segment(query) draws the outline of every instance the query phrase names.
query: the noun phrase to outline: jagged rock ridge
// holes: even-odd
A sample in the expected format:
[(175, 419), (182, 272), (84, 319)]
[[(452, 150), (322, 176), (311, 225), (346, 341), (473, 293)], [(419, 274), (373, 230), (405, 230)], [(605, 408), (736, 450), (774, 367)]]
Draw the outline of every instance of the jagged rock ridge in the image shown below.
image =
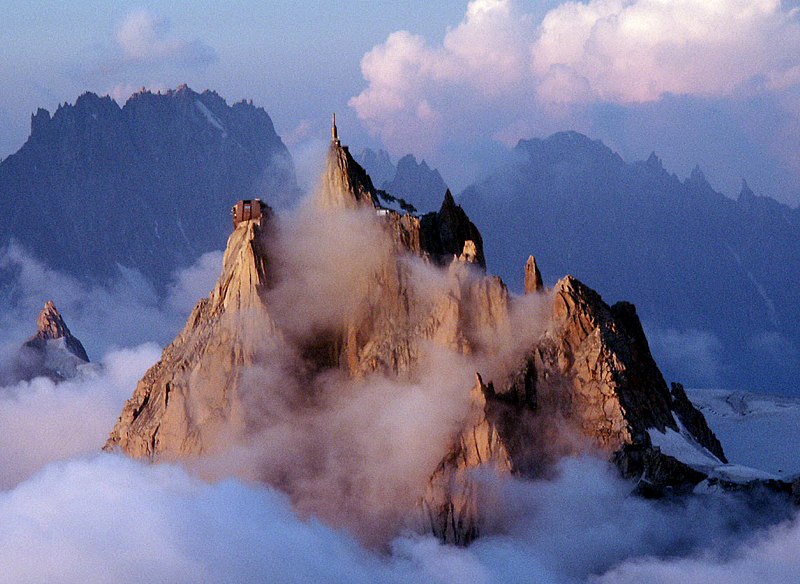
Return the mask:
[[(665, 373), (695, 387), (757, 388), (774, 393), (795, 393), (800, 372), (800, 305), (797, 301), (800, 266), (800, 211), (765, 196), (756, 196), (745, 182), (737, 200), (716, 192), (698, 167), (684, 181), (667, 171), (654, 153), (648, 160), (628, 163), (601, 142), (573, 132), (560, 132), (545, 139), (520, 140), (508, 161), (456, 197), (483, 231), (492, 267), (514, 290), (523, 290), (518, 264), (533, 250), (539, 263), (555, 274), (571, 273), (609, 298), (633, 299), (652, 336), (652, 343)], [(702, 346), (702, 358), (691, 352), (674, 359), (668, 349), (672, 333)], [(656, 332), (666, 341), (659, 344)]]
[(437, 208), (443, 194), (448, 188), (439, 171), (428, 166), (425, 160), (418, 162), (413, 155), (407, 154), (398, 160), (396, 167), (392, 162), (387, 152), (383, 150), (376, 152), (370, 149), (364, 149), (357, 158), (372, 178), (375, 184), (382, 190), (390, 193), (395, 197), (406, 201), (418, 209), (425, 211)]
[[(143, 91), (133, 94), (122, 107), (110, 98), (85, 92), (73, 104), (63, 104), (52, 114), (40, 108), (31, 118), (31, 135), (19, 151), (0, 162), (0, 247), (12, 238), (46, 264), (92, 282), (117, 276), (118, 264), (139, 270), (160, 288), (166, 286), (173, 270), (190, 265), (200, 254), (222, 248), (230, 229), (226, 214), (232, 199), (260, 196), (287, 203), (298, 196), (292, 160), (265, 110), (243, 101), (231, 105), (211, 90), (199, 93), (185, 86), (162, 93)], [(60, 233), (59, 245), (52, 245), (42, 234)]]
[[(299, 351), (317, 371), (338, 370), (355, 380), (374, 374), (412, 378), (426, 344), (431, 343), (458, 354), (500, 359), (479, 376), (471, 394), (472, 406), (426, 486), (420, 485), (420, 503), (428, 528), (444, 540), (464, 544), (480, 534), (481, 518), (473, 469), (488, 465), (498, 472), (537, 477), (562, 455), (588, 450), (602, 453), (630, 475), (645, 478), (654, 490), (693, 485), (706, 476), (665, 455), (652, 445), (651, 433), (680, 432), (677, 415), (692, 438), (722, 465), (725, 455), (699, 412), (678, 392), (671, 394), (652, 356), (634, 308), (630, 303), (605, 304), (598, 294), (568, 275), (550, 291), (544, 290), (535, 260), (525, 267), (532, 281), (527, 299), (512, 298), (501, 279), (485, 275), (481, 235), (448, 191), (440, 211), (419, 217), (382, 208), (367, 174), (340, 144), (335, 129), (317, 205), (326, 212), (362, 212), (366, 221), (377, 221), (392, 246), (372, 275), (353, 287), (360, 300), (358, 310), (337, 326), (319, 333)], [(242, 373), (263, 358), (257, 351), (283, 341), (278, 317), (270, 313), (270, 213), (262, 219), (238, 223), (228, 242), (221, 279), (209, 298), (198, 303), (185, 328), (139, 384), (107, 442), (106, 449), (120, 448), (133, 456), (159, 459), (202, 454), (224, 447), (224, 440), (246, 429), (246, 417), (242, 407)], [(543, 331), (514, 353), (502, 352), (519, 324), (511, 320), (519, 304), (533, 300), (547, 304), (550, 313)], [(415, 285), (408, 257), (445, 266), (443, 286), (433, 294), (420, 291)]]

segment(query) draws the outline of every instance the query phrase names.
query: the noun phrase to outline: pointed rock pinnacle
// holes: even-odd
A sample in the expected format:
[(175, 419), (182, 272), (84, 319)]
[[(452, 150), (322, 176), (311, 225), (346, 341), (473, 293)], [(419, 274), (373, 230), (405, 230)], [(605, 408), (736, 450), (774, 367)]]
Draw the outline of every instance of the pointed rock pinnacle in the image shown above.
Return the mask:
[(541, 274), (536, 262), (535, 258), (532, 254), (527, 261), (525, 268), (525, 294), (529, 294), (539, 292), (543, 290), (543, 282)]

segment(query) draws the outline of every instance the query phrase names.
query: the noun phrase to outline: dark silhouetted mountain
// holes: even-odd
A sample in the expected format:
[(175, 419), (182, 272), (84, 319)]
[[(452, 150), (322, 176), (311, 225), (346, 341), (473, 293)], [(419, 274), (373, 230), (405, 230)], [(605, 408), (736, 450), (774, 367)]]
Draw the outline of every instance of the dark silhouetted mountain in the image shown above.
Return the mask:
[(463, 192), (459, 199), (487, 236), (485, 253), (493, 261), (488, 268), (504, 277), (514, 289), (522, 290), (523, 271), (517, 268), (534, 251), (546, 279), (568, 272), (592, 284), (607, 298), (628, 298), (635, 302), (650, 334), (654, 352), (668, 375), (694, 386), (721, 386), (797, 393), (800, 364), (800, 211), (754, 194), (745, 182), (737, 201), (715, 192), (698, 167), (683, 181), (666, 171), (655, 153), (645, 162), (627, 163), (605, 145), (572, 131), (545, 138), (518, 142), (512, 161)]
[(160, 287), (174, 269), (188, 265), (202, 253), (224, 247), (229, 228), (228, 210), (237, 199), (259, 196), (277, 206), (297, 192), (292, 160), (265, 110), (243, 101), (230, 106), (218, 94), (208, 91), (199, 94), (183, 86), (165, 93), (140, 92), (133, 95), (122, 108), (110, 98), (85, 92), (73, 105), (61, 105), (53, 115), (40, 108), (31, 118), (31, 136), (18, 152), (0, 162), (0, 244), (14, 239), (47, 264), (85, 279), (107, 279), (115, 274), (119, 265), (137, 269)]
[(399, 160), (396, 167), (392, 164), (390, 157), (385, 151), (380, 150), (376, 153), (368, 148), (361, 152), (358, 159), (373, 179), (375, 185), (389, 193), (393, 196), (404, 200), (412, 205), (422, 212), (432, 211), (438, 208), (448, 187), (438, 171), (429, 167), (425, 161), (418, 162), (414, 156), (409, 154)]

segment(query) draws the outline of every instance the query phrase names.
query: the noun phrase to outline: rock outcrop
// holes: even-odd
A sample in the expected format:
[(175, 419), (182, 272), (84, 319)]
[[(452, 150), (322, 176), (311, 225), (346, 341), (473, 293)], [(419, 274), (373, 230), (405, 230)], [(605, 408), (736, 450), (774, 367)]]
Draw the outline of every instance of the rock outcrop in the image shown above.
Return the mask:
[(526, 263), (525, 270), (524, 287), (526, 295), (542, 291), (544, 287), (541, 273), (538, 267), (534, 256), (531, 255)]
[(467, 241), (473, 241), (476, 247), (476, 262), (481, 268), (486, 269), (486, 262), (483, 251), (483, 239), (478, 229), (469, 219), (462, 207), (456, 204), (452, 194), (447, 189), (442, 205), (438, 212), (428, 213), (421, 218), (422, 244), (425, 250), (438, 265), (446, 265), (450, 263), (453, 255), (458, 255)]
[(679, 391), (671, 396), (665, 381), (653, 359), (633, 305), (622, 302), (609, 307), (597, 293), (569, 275), (557, 283), (553, 291), (551, 315), (546, 330), (521, 359), (494, 382), (479, 383), (481, 391), (473, 390), (473, 413), (434, 473), (423, 503), (425, 516), (435, 534), (452, 543), (467, 543), (480, 533), (479, 489), (471, 473), (491, 460), (491, 467), (522, 477), (541, 477), (561, 457), (582, 452), (595, 452), (615, 462), (624, 476), (639, 481), (642, 494), (658, 495), (689, 490), (708, 476), (652, 446), (650, 432), (679, 432), (678, 418), (693, 438), (717, 457), (720, 464), (726, 462), (722, 448), (700, 412)]
[[(633, 304), (607, 305), (597, 293), (569, 275), (546, 294), (533, 258), (528, 263), (531, 296), (513, 298), (500, 278), (486, 275), (481, 234), (448, 192), (440, 210), (420, 217), (382, 208), (369, 177), (341, 144), (335, 131), (315, 208), (322, 213), (355, 213), (381, 235), (369, 245), (375, 268), (360, 280), (349, 283), (348, 292), (356, 297), (356, 310), (309, 337), (293, 341), (308, 373), (309, 395), (314, 394), (314, 374), (335, 374), (352, 380), (370, 377), (415, 380), (421, 358), (431, 346), (462, 357), (470, 356), (481, 370), (470, 395), (470, 408), (425, 484), (419, 486), (420, 509), (427, 527), (443, 540), (465, 545), (480, 534), (482, 523), (478, 469), (526, 477), (543, 476), (561, 456), (582, 452), (598, 453), (615, 462), (629, 477), (647, 479), (654, 489), (691, 485), (706, 476), (660, 453), (650, 439), (651, 432), (685, 432), (724, 460), (721, 448), (699, 412), (677, 391), (671, 394), (652, 356)], [(120, 448), (132, 456), (159, 459), (211, 453), (247, 430), (245, 371), (266, 361), (285, 339), (278, 315), (271, 314), (270, 289), (282, 285), (271, 276), (270, 213), (263, 218), (239, 223), (229, 239), (221, 278), (214, 291), (197, 305), (185, 328), (139, 384), (107, 442), (106, 449)], [(292, 298), (292, 309), (303, 313), (302, 291)], [(534, 302), (547, 307), (544, 315), (526, 312)], [(428, 270), (430, 281), (415, 276), (418, 269)], [(530, 319), (543, 321), (533, 328)]]
[(39, 315), (37, 321), (37, 333), (24, 343), (18, 361), (18, 367), (21, 379), (30, 379), (37, 376), (46, 376), (56, 381), (60, 381), (73, 378), (80, 372), (81, 367), (89, 363), (89, 358), (81, 342), (72, 334), (52, 301), (48, 301)]
[(262, 246), (262, 233), (268, 226), (271, 214), (266, 208), (262, 218), (240, 222), (229, 238), (220, 279), (211, 294), (196, 305), (183, 331), (165, 350), (160, 361), (148, 370), (125, 407), (105, 446), (106, 451), (118, 448), (135, 457), (157, 457), (174, 458), (208, 453), (219, 447), (223, 435), (232, 435), (244, 425), (241, 396), (238, 390), (241, 376), (246, 369), (259, 361), (259, 356), (275, 339), (275, 330), (263, 299), (270, 281), (267, 253)]

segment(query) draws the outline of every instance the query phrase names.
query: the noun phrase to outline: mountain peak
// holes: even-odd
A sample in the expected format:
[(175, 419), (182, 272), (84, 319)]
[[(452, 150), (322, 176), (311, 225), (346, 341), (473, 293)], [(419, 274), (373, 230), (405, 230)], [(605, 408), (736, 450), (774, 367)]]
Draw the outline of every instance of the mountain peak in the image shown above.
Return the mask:
[(44, 339), (56, 339), (71, 335), (69, 331), (54, 303), (52, 300), (48, 300), (39, 315), (37, 321), (37, 336)]
[(378, 201), (376, 191), (371, 179), (363, 167), (357, 163), (350, 153), (348, 147), (341, 144), (334, 116), (332, 127), (332, 137), (328, 152), (325, 172), (323, 176), (321, 187), (317, 195), (317, 204), (323, 208), (340, 208), (355, 209), (363, 207), (372, 208), (378, 207)]
[(441, 207), (441, 211), (443, 211), (456, 208), (456, 205), (450, 189), (447, 189), (445, 193), (443, 201)]
[(649, 167), (658, 170), (664, 170), (663, 162), (660, 157), (659, 158), (655, 152), (656, 151), (652, 151), (645, 163)]
[(528, 294), (542, 291), (544, 289), (542, 276), (538, 267), (534, 256), (530, 254), (525, 267), (525, 293)]
[(89, 362), (88, 356), (81, 342), (73, 336), (52, 300), (45, 304), (37, 319), (37, 331), (35, 335), (25, 342), (23, 346), (28, 349), (33, 349), (37, 355), (39, 364), (35, 371), (34, 375), (45, 375), (54, 379), (66, 379), (76, 376), (79, 366)]
[(742, 178), (741, 188), (738, 199), (739, 202), (744, 202), (751, 201), (756, 198), (755, 194), (749, 186), (746, 180)]

